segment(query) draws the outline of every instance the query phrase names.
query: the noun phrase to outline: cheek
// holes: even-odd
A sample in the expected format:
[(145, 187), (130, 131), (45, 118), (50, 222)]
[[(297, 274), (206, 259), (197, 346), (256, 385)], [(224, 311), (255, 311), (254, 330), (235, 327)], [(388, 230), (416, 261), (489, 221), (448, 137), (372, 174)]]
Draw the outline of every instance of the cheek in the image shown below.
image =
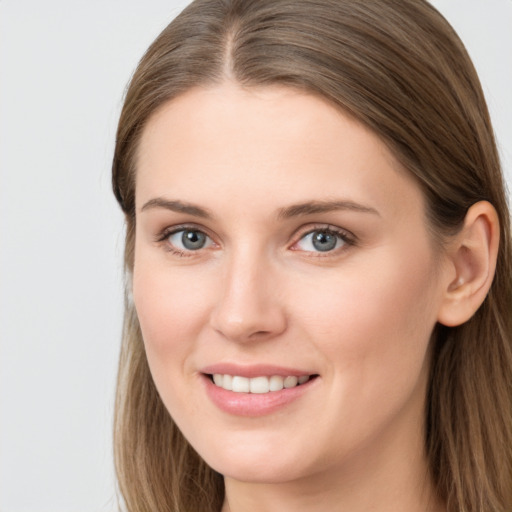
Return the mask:
[(178, 361), (177, 354), (191, 351), (206, 321), (209, 299), (209, 287), (205, 285), (205, 280), (195, 272), (191, 270), (174, 271), (166, 265), (152, 265), (141, 262), (135, 265), (133, 281), (133, 297), (148, 357), (153, 362), (163, 358), (161, 364), (169, 355), (171, 360)]
[(408, 253), (408, 257), (401, 257), (397, 251), (383, 252), (380, 256), (346, 269), (326, 282), (326, 286), (316, 286), (324, 293), (314, 293), (303, 297), (300, 315), (312, 339), (321, 340), (322, 349), (333, 363), (333, 371), (341, 374), (348, 371), (357, 373), (369, 382), (378, 382), (377, 376), (394, 379), (414, 378), (421, 370), (436, 317), (435, 289), (429, 251), (420, 251), (414, 254)]
[(195, 374), (190, 364), (191, 358), (197, 348), (205, 322), (208, 298), (203, 281), (191, 272), (173, 271), (166, 265), (148, 265), (141, 263), (134, 268), (133, 285), (134, 302), (141, 329), (147, 359), (154, 382), (168, 411), (172, 411), (173, 417), (177, 423), (186, 427), (191, 421), (193, 426), (201, 416), (201, 412), (194, 401), (190, 400), (190, 385), (195, 379)]

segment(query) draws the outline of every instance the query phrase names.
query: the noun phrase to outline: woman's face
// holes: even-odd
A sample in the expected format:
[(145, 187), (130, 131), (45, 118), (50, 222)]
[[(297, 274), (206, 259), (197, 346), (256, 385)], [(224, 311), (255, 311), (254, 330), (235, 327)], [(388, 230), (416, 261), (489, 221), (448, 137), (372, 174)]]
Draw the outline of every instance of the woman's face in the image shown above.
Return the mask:
[(436, 254), (429, 236), (422, 193), (379, 138), (357, 122), (319, 98), (287, 88), (246, 89), (228, 83), (210, 88), (192, 90), (165, 105), (147, 124), (139, 148), (136, 193), (136, 236), (133, 293), (151, 372), (163, 402), (188, 440), (212, 467), (228, 477), (246, 481), (283, 482), (320, 474), (358, 471), (394, 457), (394, 466), (422, 455), (429, 338), (436, 322), (446, 281), (442, 255)]

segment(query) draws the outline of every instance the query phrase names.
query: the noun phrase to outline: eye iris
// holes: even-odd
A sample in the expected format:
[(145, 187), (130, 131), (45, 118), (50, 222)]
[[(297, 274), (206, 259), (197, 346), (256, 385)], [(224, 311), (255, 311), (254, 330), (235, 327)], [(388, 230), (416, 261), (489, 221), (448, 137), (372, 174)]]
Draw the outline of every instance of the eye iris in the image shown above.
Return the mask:
[(201, 249), (205, 245), (206, 239), (206, 235), (198, 231), (191, 231), (187, 230), (183, 232), (182, 238), (182, 242), (184, 247), (189, 250), (194, 250)]
[(322, 252), (329, 251), (335, 248), (337, 241), (337, 237), (329, 232), (323, 231), (318, 231), (313, 234), (312, 239), (312, 243), (315, 249)]

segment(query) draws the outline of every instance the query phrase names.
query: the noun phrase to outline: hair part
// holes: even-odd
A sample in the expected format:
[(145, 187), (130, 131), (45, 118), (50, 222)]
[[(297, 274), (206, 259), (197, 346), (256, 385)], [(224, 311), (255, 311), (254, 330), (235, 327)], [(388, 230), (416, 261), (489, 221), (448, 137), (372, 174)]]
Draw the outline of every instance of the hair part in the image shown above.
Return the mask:
[[(479, 80), (463, 44), (445, 19), (426, 0), (257, 0), (199, 0), (192, 3), (160, 34), (141, 60), (128, 88), (118, 128), (113, 165), (113, 190), (126, 216), (125, 268), (128, 278), (127, 297), (131, 289), (130, 276), (133, 269), (136, 213), (135, 194), (138, 144), (147, 122), (161, 106), (194, 87), (209, 87), (228, 79), (246, 87), (283, 85), (321, 96), (374, 131), (385, 142), (404, 167), (414, 176), (425, 194), (431, 231), (439, 242), (459, 230), (469, 207), (482, 199), (491, 202), (499, 214), (501, 239), (495, 278), (485, 302), (471, 320), (456, 328), (437, 326), (433, 334), (431, 371), (425, 418), (426, 451), (432, 479), (449, 512), (506, 512), (512, 508), (512, 267), (509, 217), (502, 175), (491, 123)], [(189, 445), (170, 418), (153, 384), (133, 303), (127, 298), (116, 402), (115, 433), (116, 468), (121, 492), (129, 511), (220, 511), (223, 499), (223, 478), (208, 467)]]

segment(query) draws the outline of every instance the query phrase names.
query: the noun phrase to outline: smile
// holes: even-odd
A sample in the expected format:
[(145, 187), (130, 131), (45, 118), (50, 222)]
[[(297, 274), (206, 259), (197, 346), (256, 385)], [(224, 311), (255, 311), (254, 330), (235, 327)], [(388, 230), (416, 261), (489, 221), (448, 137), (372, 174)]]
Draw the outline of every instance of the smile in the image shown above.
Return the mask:
[(280, 391), (284, 389), (289, 389), (304, 384), (310, 380), (313, 376), (306, 375), (298, 376), (288, 376), (284, 377), (279, 375), (274, 375), (269, 377), (265, 376), (259, 376), (251, 378), (235, 375), (217, 373), (212, 375), (213, 382), (218, 387), (237, 393), (245, 393), (262, 394)]
[(271, 414), (291, 405), (305, 395), (309, 395), (316, 390), (321, 379), (319, 373), (310, 373), (301, 369), (286, 368), (273, 365), (256, 365), (246, 366), (227, 363), (220, 363), (203, 368), (200, 373), (206, 394), (215, 406), (224, 412), (236, 416), (257, 417)]

